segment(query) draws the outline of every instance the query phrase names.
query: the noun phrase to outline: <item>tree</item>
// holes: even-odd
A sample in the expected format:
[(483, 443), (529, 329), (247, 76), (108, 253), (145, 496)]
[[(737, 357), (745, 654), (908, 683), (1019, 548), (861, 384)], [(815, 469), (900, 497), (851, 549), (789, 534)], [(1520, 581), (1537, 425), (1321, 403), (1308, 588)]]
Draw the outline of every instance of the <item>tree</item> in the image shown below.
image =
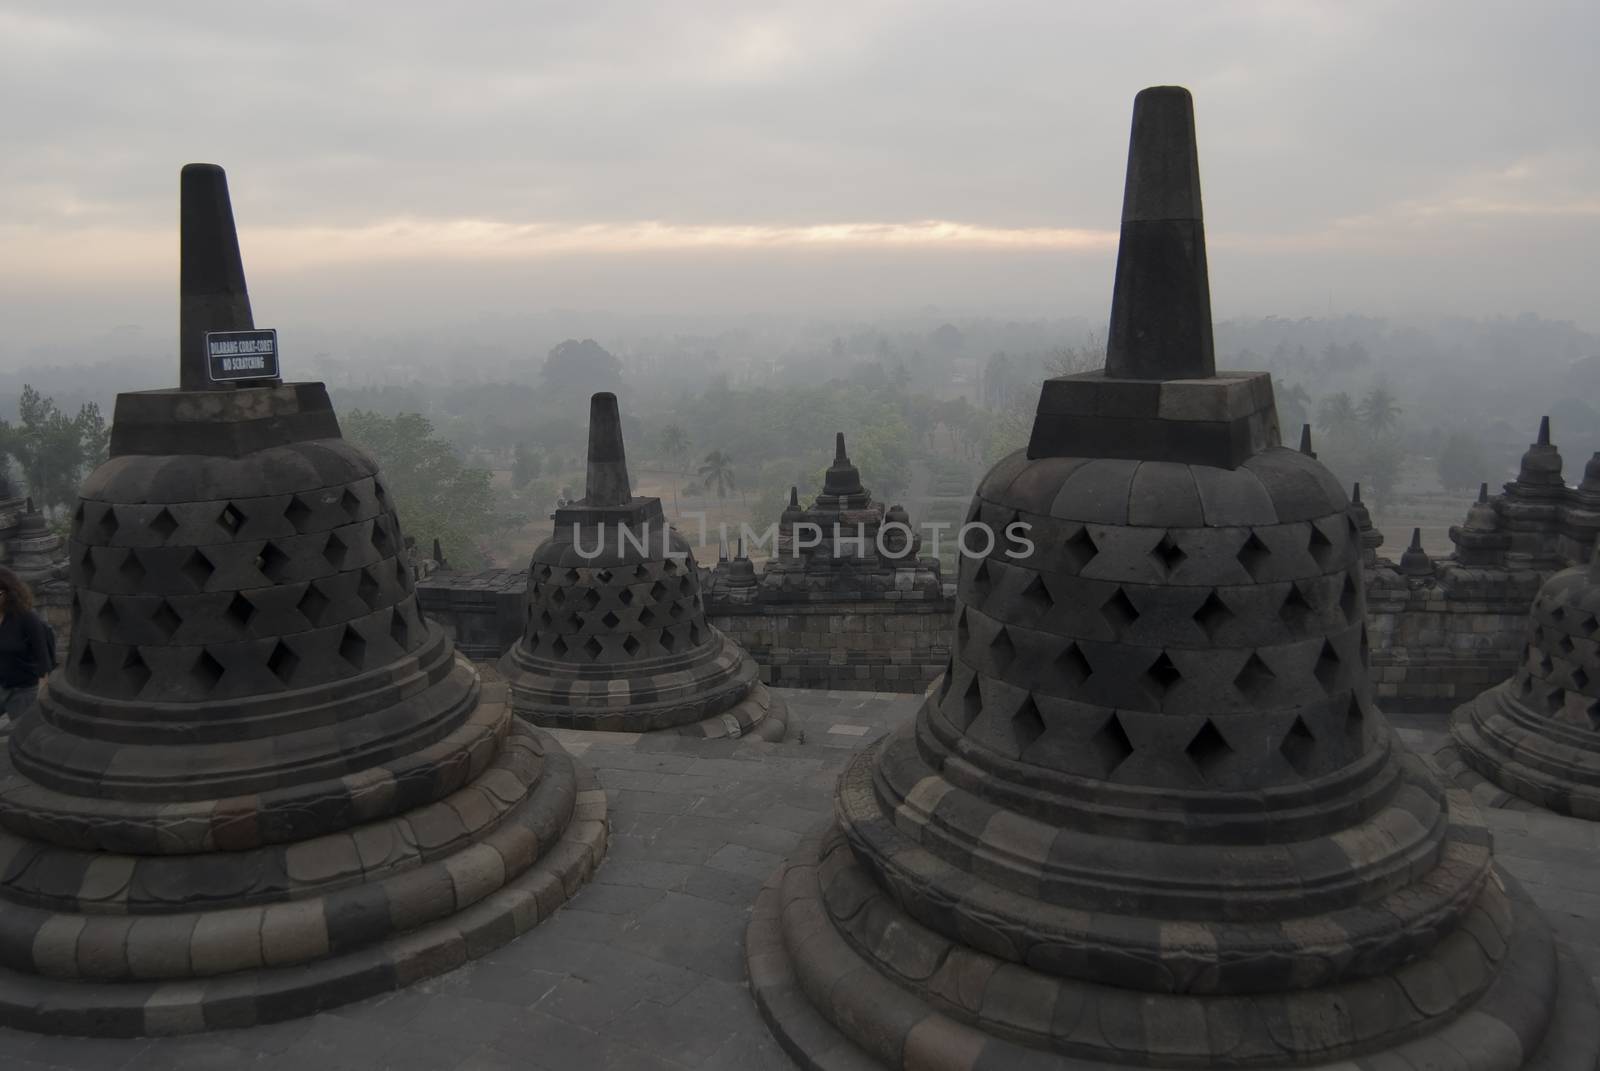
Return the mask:
[(659, 435), (659, 447), (661, 454), (668, 459), (677, 463), (677, 467), (681, 472), (685, 467), (685, 462), (690, 446), (689, 438), (681, 426), (674, 423), (666, 426)]
[(574, 340), (569, 338), (551, 349), (542, 370), (543, 386), (554, 393), (570, 399), (584, 397), (600, 391), (614, 391), (621, 385), (622, 369), (620, 361), (592, 339)]
[(1351, 436), (1361, 421), (1355, 405), (1347, 393), (1340, 392), (1323, 398), (1317, 407), (1316, 422), (1318, 429), (1332, 438), (1343, 440)]
[(48, 511), (70, 504), (76, 497), (79, 483), (86, 472), (106, 460), (109, 433), (98, 406), (92, 403), (82, 406), (74, 417), (67, 417), (51, 398), (44, 397), (30, 385), (25, 385), (19, 403), (19, 423), (15, 428), (0, 421), (0, 437), (6, 450), (21, 466), (28, 493), (39, 507)]
[(519, 442), (515, 445), (512, 472), (512, 483), (515, 488), (522, 489), (541, 474), (542, 456), (536, 453), (525, 442)]
[(720, 450), (714, 450), (706, 456), (698, 471), (703, 486), (709, 490), (714, 489), (719, 500), (725, 499), (728, 491), (736, 489), (735, 477), (730, 457)]
[(1401, 409), (1396, 405), (1394, 395), (1383, 385), (1378, 383), (1362, 399), (1357, 411), (1362, 428), (1375, 435), (1386, 435), (1395, 429)]
[(419, 413), (403, 413), (391, 418), (363, 410), (353, 410), (341, 420), (347, 438), (373, 455), (378, 461), (403, 530), (415, 538), (419, 546), (429, 546), (434, 538), (440, 541), (447, 560), (457, 567), (481, 567), (488, 560), (482, 546), (498, 525), (493, 510), (495, 501), (489, 469), (467, 467), (451, 443), (435, 435), (432, 423)]
[(1439, 451), (1437, 459), (1437, 471), (1441, 486), (1449, 492), (1461, 492), (1474, 488), (1488, 478), (1488, 464), (1481, 444), (1477, 438), (1467, 433), (1458, 431), (1450, 434)]

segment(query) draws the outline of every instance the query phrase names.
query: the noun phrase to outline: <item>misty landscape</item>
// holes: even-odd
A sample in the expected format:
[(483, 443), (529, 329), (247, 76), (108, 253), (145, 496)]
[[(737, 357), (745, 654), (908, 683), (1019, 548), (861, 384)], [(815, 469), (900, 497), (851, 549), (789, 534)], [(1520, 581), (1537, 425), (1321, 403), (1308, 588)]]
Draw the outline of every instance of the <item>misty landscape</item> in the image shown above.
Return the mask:
[(0, 1071), (201, 1069), (971, 1071), (1209, 1068), (1269, 1071), (1598, 1071), (1600, 1004), (1600, 157), (1593, 2), (811, 2), (350, 4), (0, 1), (0, 877)]

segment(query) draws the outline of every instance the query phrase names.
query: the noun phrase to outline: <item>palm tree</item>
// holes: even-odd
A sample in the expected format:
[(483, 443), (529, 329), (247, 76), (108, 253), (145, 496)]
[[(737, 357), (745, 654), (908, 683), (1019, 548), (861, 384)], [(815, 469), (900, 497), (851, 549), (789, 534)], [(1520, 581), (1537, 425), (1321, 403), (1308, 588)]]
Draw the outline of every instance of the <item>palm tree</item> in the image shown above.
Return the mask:
[(699, 475), (702, 479), (702, 485), (709, 490), (714, 488), (720, 501), (725, 500), (728, 491), (736, 489), (736, 483), (730, 457), (719, 450), (715, 450), (708, 454), (698, 470)]
[(1324, 397), (1317, 407), (1316, 422), (1319, 430), (1335, 439), (1345, 439), (1358, 425), (1360, 417), (1348, 393), (1340, 392), (1333, 395)]
[(687, 453), (690, 445), (688, 437), (682, 428), (676, 424), (670, 424), (664, 428), (660, 434), (659, 446), (662, 454), (670, 460), (676, 461), (681, 472), (683, 466), (683, 460)]
[(1395, 403), (1394, 396), (1383, 384), (1375, 385), (1363, 398), (1358, 409), (1361, 424), (1366, 430), (1376, 435), (1385, 434), (1394, 428), (1401, 410)]

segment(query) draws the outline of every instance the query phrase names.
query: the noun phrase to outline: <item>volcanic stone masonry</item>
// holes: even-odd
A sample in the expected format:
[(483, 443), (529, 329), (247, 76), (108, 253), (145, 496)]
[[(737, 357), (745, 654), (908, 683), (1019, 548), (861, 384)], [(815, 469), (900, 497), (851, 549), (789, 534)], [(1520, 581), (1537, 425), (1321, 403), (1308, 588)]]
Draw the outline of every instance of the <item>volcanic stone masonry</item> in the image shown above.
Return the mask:
[(1448, 789), (1399, 744), (1370, 697), (1358, 527), (1341, 487), (1315, 459), (1281, 445), (1268, 375), (1215, 371), (1191, 97), (1181, 87), (1155, 87), (1136, 99), (1106, 370), (1046, 381), (1029, 446), (996, 464), (979, 486), (969, 519), (998, 527), (1030, 523), (1036, 552), (961, 562), (953, 662), (912, 723), (860, 754), (839, 779), (833, 828), (804, 842), (761, 892), (747, 934), (748, 973), (757, 1004), (788, 1052), (806, 1068), (980, 1069), (1142, 1067), (1409, 1069), (1594, 1068), (1600, 1033), (1590, 981), (1557, 957), (1550, 929), (1529, 899), (1495, 864), (1488, 834), (1467, 793)]
[(602, 392), (591, 399), (586, 497), (555, 511), (553, 535), (534, 551), (528, 573), (522, 636), (498, 663), (518, 714), (536, 724), (576, 729), (634, 732), (661, 730), (702, 737), (755, 735), (781, 740), (787, 720), (785, 708), (758, 678), (757, 667), (744, 650), (707, 622), (699, 572), (688, 544), (666, 524), (659, 498), (632, 496), (616, 395)]
[(1461, 706), (1452, 719), (1451, 740), (1435, 759), (1444, 771), (1493, 806), (1519, 801), (1588, 820), (1600, 820), (1600, 549), (1598, 545), (1589, 564), (1557, 572), (1543, 585), (1531, 608), (1522, 662), (1511, 678)]
[(189, 165), (182, 172), (181, 388), (119, 395), (107, 461), (86, 478), (71, 527), (70, 558), (74, 628), (61, 668), (17, 727), (0, 762), (0, 1023), (40, 1032), (125, 1036), (193, 1032), (300, 1016), (447, 970), (515, 937), (555, 910), (590, 873), (606, 848), (605, 794), (550, 736), (514, 720), (502, 686), (486, 687), (437, 626), (419, 616), (397, 517), (373, 458), (344, 441), (323, 384), (256, 380), (237, 386), (206, 383), (204, 333), (253, 325), (224, 173), (213, 165)]

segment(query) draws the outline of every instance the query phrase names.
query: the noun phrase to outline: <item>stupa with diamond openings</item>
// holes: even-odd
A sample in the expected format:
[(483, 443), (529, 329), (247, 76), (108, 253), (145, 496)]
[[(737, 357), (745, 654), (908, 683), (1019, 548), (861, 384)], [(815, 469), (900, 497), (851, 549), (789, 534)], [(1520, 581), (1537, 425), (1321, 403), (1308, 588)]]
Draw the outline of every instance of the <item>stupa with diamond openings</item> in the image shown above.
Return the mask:
[(751, 986), (761, 1011), (788, 1052), (805, 1068), (987, 1069), (1192, 1068), (1593, 1068), (1597, 1029), (1589, 980), (1558, 963), (1549, 927), (1519, 888), (1495, 864), (1487, 831), (1465, 792), (1449, 791), (1400, 745), (1369, 696), (1359, 526), (1336, 479), (1310, 455), (1281, 445), (1269, 375), (1215, 370), (1193, 113), (1187, 90), (1160, 86), (1136, 98), (1106, 369), (1045, 382), (1029, 446), (996, 464), (978, 488), (971, 517), (998, 529), (1026, 522), (1035, 553), (961, 561), (952, 663), (911, 723), (859, 755), (839, 779), (832, 827), (802, 844), (761, 892), (746, 939)]
[(205, 334), (253, 326), (224, 173), (213, 165), (189, 165), (182, 172), (181, 387), (118, 396), (108, 459), (84, 481), (69, 538), (74, 627), (60, 668), (13, 734), (0, 773), (0, 1024), (42, 1032), (128, 1036), (238, 1027), (305, 1014), (437, 974), (512, 939), (555, 910), (598, 861), (606, 842), (604, 792), (549, 736), (514, 719), (503, 686), (485, 686), (438, 627), (419, 616), (398, 518), (376, 462), (344, 439), (322, 383), (208, 382)]
[(707, 621), (699, 572), (688, 544), (667, 524), (658, 498), (632, 495), (616, 395), (600, 392), (591, 399), (586, 497), (555, 511), (553, 535), (534, 551), (529, 570), (523, 635), (499, 661), (518, 713), (535, 724), (565, 728), (630, 732), (663, 731), (702, 737), (757, 735), (766, 739), (782, 739), (787, 711), (759, 679), (754, 659)]

